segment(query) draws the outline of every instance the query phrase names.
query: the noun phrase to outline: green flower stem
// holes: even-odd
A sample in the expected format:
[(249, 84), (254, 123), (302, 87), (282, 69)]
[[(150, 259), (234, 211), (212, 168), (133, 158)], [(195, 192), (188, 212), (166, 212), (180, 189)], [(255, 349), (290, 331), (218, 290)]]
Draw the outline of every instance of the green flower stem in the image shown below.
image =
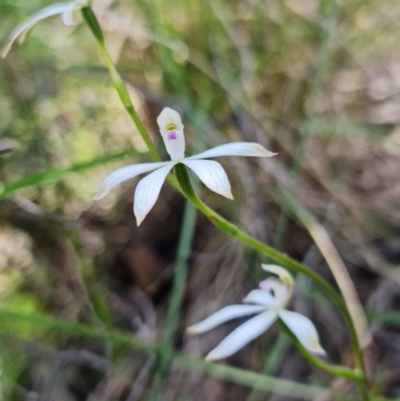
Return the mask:
[[(190, 254), (195, 227), (197, 214), (197, 210), (191, 202), (186, 200), (184, 209), (183, 218), (177, 254), (177, 261), (174, 270), (172, 289), (169, 302), (163, 339), (163, 346), (167, 349), (173, 349), (173, 340), (179, 323), (179, 319), (187, 274), (188, 264), (188, 258)], [(148, 401), (153, 401), (157, 400), (162, 391), (164, 380), (168, 373), (169, 361), (164, 358), (160, 357), (155, 371), (151, 390), (147, 398)]]
[(306, 359), (313, 365), (325, 372), (333, 376), (338, 377), (343, 377), (351, 380), (355, 382), (359, 382), (363, 380), (363, 375), (361, 371), (357, 370), (353, 370), (348, 368), (344, 366), (333, 366), (326, 363), (317, 357), (312, 354), (306, 349), (304, 347), (297, 338), (285, 324), (280, 318), (278, 320), (281, 326), (284, 331), (291, 339), (294, 344), (298, 350), (303, 356)]
[(81, 9), (83, 17), (94, 36), (97, 42), (110, 74), (112, 82), (125, 108), (135, 124), (140, 134), (147, 146), (152, 157), (156, 162), (161, 160), (151, 140), (134, 107), (126, 87), (111, 58), (105, 45), (103, 32), (94, 13), (93, 12), (90, 7), (85, 7)]
[(337, 306), (343, 315), (349, 327), (351, 342), (354, 354), (355, 364), (357, 370), (363, 373), (363, 380), (358, 382), (359, 387), (363, 400), (369, 400), (365, 379), (365, 370), (361, 352), (354, 324), (346, 304), (344, 303), (342, 299), (330, 285), (321, 277), (304, 265), (255, 239), (239, 229), (239, 228), (225, 219), (207, 206), (198, 198), (193, 189), (187, 168), (182, 164), (177, 164), (174, 168), (175, 175), (183, 193), (203, 214), (207, 216), (212, 223), (221, 230), (239, 240), (250, 247), (264, 254), (278, 263), (288, 268), (296, 271), (305, 275), (311, 279), (328, 293), (331, 299)]

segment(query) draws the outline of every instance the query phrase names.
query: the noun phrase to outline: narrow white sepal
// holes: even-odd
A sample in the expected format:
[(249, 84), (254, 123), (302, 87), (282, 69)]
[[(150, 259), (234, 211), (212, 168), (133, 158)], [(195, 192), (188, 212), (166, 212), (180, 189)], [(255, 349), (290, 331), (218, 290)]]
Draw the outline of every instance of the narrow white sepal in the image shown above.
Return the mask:
[(9, 52), (14, 42), (22, 35), (22, 38), (24, 38), (29, 30), (34, 27), (37, 23), (46, 18), (59, 14), (64, 14), (71, 6), (72, 2), (64, 2), (62, 3), (57, 3), (44, 8), (39, 11), (35, 13), (20, 24), (11, 32), (8, 39), (4, 45), (1, 51), (1, 57), (5, 58)]
[(271, 293), (267, 292), (268, 291), (258, 290), (257, 289), (249, 292), (249, 293), (243, 300), (244, 303), (261, 305), (268, 306), (276, 306), (276, 303), (274, 298)]
[(162, 186), (168, 174), (175, 164), (170, 162), (165, 166), (158, 169), (139, 181), (135, 192), (134, 199), (134, 212), (137, 222), (138, 227), (155, 204), (160, 192)]
[(223, 308), (208, 317), (204, 320), (196, 324), (191, 326), (186, 329), (187, 334), (200, 334), (208, 331), (230, 320), (242, 317), (261, 312), (266, 308), (264, 306), (254, 305), (232, 305)]
[(187, 158), (188, 160), (192, 160), (208, 158), (223, 156), (238, 156), (261, 157), (270, 157), (276, 155), (276, 153), (273, 153), (265, 149), (264, 147), (257, 143), (247, 142), (235, 142), (218, 146), (208, 150), (196, 155)]
[(277, 275), (280, 280), (284, 283), (290, 287), (293, 287), (294, 281), (293, 277), (286, 269), (282, 267), (277, 265), (267, 264), (261, 264), (261, 266), (263, 270), (273, 274)]
[(217, 162), (208, 160), (191, 160), (185, 159), (181, 161), (181, 162), (194, 171), (201, 181), (211, 190), (229, 199), (233, 199), (231, 191), (231, 186), (228, 178), (225, 171), (221, 165)]
[(264, 332), (273, 324), (277, 317), (277, 312), (274, 310), (270, 310), (259, 314), (241, 325), (231, 333), (214, 349), (207, 355), (206, 360), (216, 360), (228, 357), (235, 353)]
[(112, 188), (121, 183), (127, 180), (135, 177), (141, 174), (152, 171), (171, 163), (172, 162), (162, 162), (158, 163), (148, 163), (132, 165), (126, 166), (116, 170), (111, 173), (107, 176), (103, 182), (102, 187), (98, 194), (93, 198), (96, 200), (100, 199), (106, 196)]
[(279, 310), (279, 317), (283, 322), (292, 332), (306, 349), (312, 353), (324, 355), (326, 353), (320, 344), (319, 336), (315, 326), (310, 319), (298, 313), (290, 311), (284, 310)]

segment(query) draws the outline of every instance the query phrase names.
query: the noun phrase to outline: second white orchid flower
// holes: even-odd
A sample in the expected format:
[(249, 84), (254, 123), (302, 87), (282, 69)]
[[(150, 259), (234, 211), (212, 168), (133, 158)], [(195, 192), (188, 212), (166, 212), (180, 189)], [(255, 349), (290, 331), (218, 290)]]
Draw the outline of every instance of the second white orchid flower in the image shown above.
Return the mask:
[(2, 58), (5, 58), (9, 52), (14, 42), (17, 40), (21, 43), (23, 42), (27, 34), (37, 23), (46, 18), (56, 15), (61, 15), (63, 21), (66, 26), (74, 26), (73, 17), (73, 13), (74, 11), (90, 5), (91, 0), (76, 0), (74, 1), (57, 3), (47, 6), (34, 14), (24, 21), (13, 30), (1, 51)]
[(293, 279), (289, 272), (280, 266), (263, 264), (262, 268), (266, 271), (275, 274), (278, 278), (269, 278), (259, 284), (259, 289), (253, 290), (242, 300), (245, 305), (233, 305), (225, 307), (199, 323), (187, 328), (187, 334), (200, 334), (208, 331), (230, 320), (256, 314), (257, 315), (241, 325), (231, 333), (215, 348), (207, 355), (206, 360), (217, 360), (226, 358), (235, 353), (268, 329), (276, 320), (280, 319), (296, 337), (303, 346), (309, 351), (316, 354), (326, 354), (320, 344), (317, 331), (313, 323), (305, 316), (285, 309), (291, 296), (293, 285)]
[(139, 164), (123, 167), (113, 172), (104, 180), (102, 189), (95, 199), (103, 198), (115, 186), (131, 178), (147, 172), (153, 172), (138, 182), (134, 197), (134, 211), (138, 227), (156, 202), (162, 186), (168, 174), (176, 164), (181, 163), (190, 168), (209, 189), (232, 200), (231, 188), (228, 178), (223, 168), (218, 162), (204, 159), (221, 156), (238, 156), (269, 157), (275, 155), (257, 143), (239, 142), (221, 145), (190, 157), (185, 157), (185, 141), (182, 121), (178, 112), (170, 108), (164, 108), (158, 117), (157, 122), (167, 151), (172, 161), (164, 162)]

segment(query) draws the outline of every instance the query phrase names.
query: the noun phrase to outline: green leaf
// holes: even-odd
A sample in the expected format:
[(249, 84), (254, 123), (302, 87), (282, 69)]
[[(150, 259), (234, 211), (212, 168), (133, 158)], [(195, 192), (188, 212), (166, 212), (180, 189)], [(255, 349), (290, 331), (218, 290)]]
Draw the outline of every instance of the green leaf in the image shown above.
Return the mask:
[(59, 181), (65, 176), (70, 173), (75, 173), (82, 172), (89, 169), (116, 161), (128, 156), (141, 156), (145, 154), (135, 151), (130, 150), (110, 155), (103, 156), (87, 162), (76, 164), (69, 167), (50, 170), (40, 173), (28, 176), (16, 181), (8, 183), (4, 183), (2, 187), (0, 187), (0, 199), (7, 198), (16, 192), (29, 187), (35, 187), (47, 183), (51, 183)]

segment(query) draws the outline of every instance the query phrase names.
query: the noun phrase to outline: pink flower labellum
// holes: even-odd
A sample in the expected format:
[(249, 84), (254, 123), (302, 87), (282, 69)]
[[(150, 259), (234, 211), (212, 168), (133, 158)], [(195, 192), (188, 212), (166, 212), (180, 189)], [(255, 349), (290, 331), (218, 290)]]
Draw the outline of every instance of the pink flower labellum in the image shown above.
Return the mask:
[(170, 140), (177, 140), (177, 135), (176, 131), (169, 131), (167, 134), (167, 139)]

